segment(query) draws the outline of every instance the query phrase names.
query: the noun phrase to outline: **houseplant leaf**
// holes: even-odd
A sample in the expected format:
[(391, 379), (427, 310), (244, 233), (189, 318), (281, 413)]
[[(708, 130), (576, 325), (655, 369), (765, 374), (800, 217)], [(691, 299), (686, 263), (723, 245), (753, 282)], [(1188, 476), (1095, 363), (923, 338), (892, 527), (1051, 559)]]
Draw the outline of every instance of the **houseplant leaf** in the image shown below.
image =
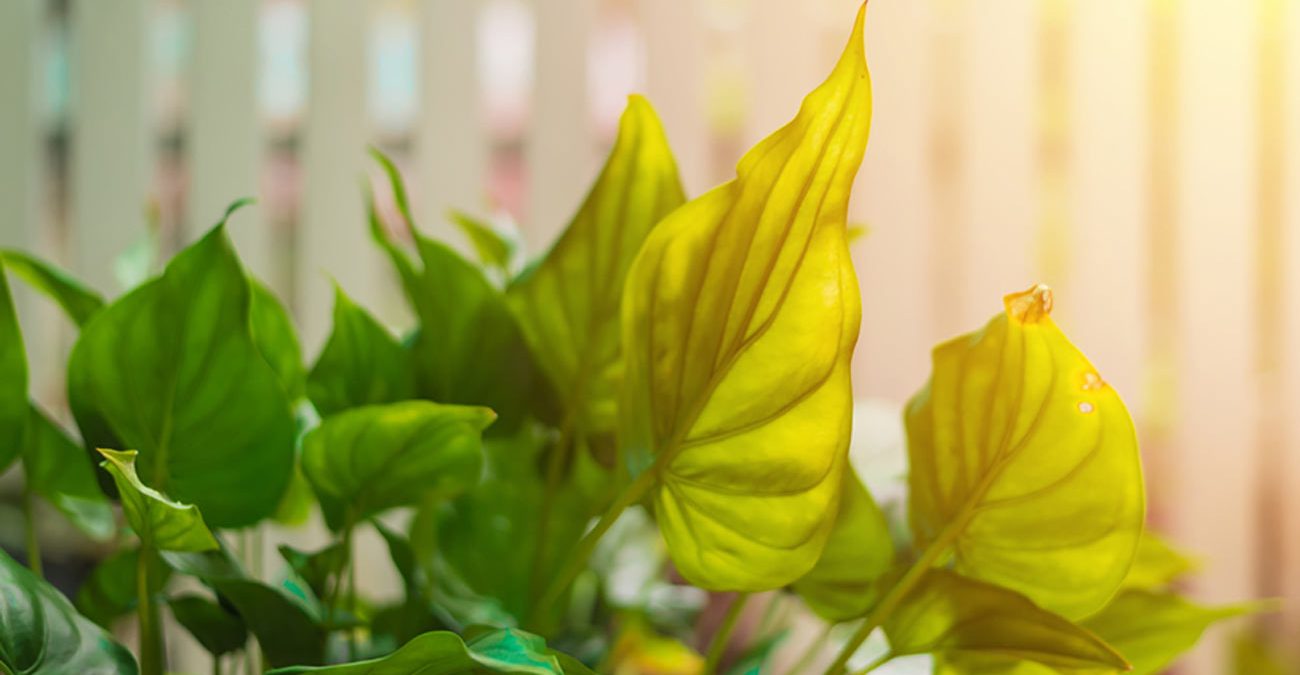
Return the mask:
[[(138, 556), (142, 554), (139, 548), (133, 547), (119, 550), (99, 563), (78, 590), (73, 600), (76, 608), (86, 618), (107, 629), (113, 621), (136, 610), (139, 598), (138, 589)], [(148, 577), (151, 585), (150, 596), (154, 595), (164, 587), (172, 571), (163, 564), (155, 552), (150, 552), (151, 559)]]
[(346, 551), (340, 542), (335, 542), (318, 551), (309, 553), (297, 550), (286, 545), (279, 546), (278, 550), (295, 574), (304, 581), (318, 598), (324, 595), (329, 578), (344, 565)]
[(1096, 636), (1059, 616), (1039, 608), (1021, 594), (980, 581), (966, 578), (946, 570), (929, 570), (913, 592), (910, 601), (899, 606), (884, 624), (893, 656), (933, 653), (946, 657), (974, 656), (1030, 660), (1067, 672), (1077, 672), (1081, 669), (1118, 672), (1128, 669), (1125, 660)]
[(865, 615), (879, 598), (880, 592), (877, 583), (889, 570), (894, 560), (894, 547), (886, 517), (851, 467), (843, 473), (844, 487), (835, 524), (822, 555), (810, 572), (793, 584), (793, 589), (815, 613), (830, 622), (845, 621)]
[(0, 670), (15, 675), (135, 675), (138, 671), (136, 663), (129, 651), (114, 641), (108, 633), (77, 613), (60, 592), (37, 577), (4, 553), (0, 551), (0, 584), (4, 601), (0, 605)]
[(1005, 298), (1006, 311), (995, 317), (980, 331), (954, 339), (934, 349), (932, 380), (908, 405), (906, 416), (910, 463), (910, 517), (918, 548), (954, 552), (956, 571), (1021, 592), (1044, 608), (1075, 619), (1099, 610), (1111, 597), (1128, 572), (1142, 528), (1144, 501), (1140, 462), (1133, 424), (1121, 400), (1051, 320), (1052, 294), (1042, 285)]
[(0, 266), (0, 472), (4, 469), (17, 457), (22, 444), (25, 426), (28, 416), (28, 370), (24, 345), (16, 311), (3, 268)]
[(522, 274), (507, 293), (538, 361), (564, 405), (564, 413), (580, 437), (615, 432), (618, 388), (621, 372), (619, 320), (622, 292), (627, 271), (651, 228), (685, 200), (676, 166), (657, 115), (644, 97), (630, 96), (611, 154), (582, 206), (552, 249), (534, 266)]
[(378, 223), (372, 220), (372, 232), (393, 260), (421, 326), (411, 347), (419, 396), (440, 402), (491, 407), (500, 417), (496, 432), (507, 433), (516, 430), (531, 407), (537, 375), (527, 344), (502, 292), (489, 283), (481, 271), (445, 245), (421, 235), (411, 218), (401, 177), (389, 159), (376, 151), (374, 155), (389, 176), (400, 212), (416, 247), (422, 268), (418, 272)]
[(349, 520), (353, 524), (389, 508), (417, 504), (426, 496), (452, 497), (477, 482), (481, 467), (481, 433), (494, 420), (493, 412), (485, 408), (436, 404), (428, 401), (408, 401), (351, 409), (327, 419), (303, 440), (302, 469), (317, 495), (329, 524), (337, 530)]
[(37, 258), (12, 250), (0, 250), (0, 260), (9, 271), (46, 295), (60, 306), (76, 325), (82, 326), (97, 312), (104, 306), (104, 300), (100, 294), (73, 277), (67, 272)]
[(118, 489), (127, 521), (141, 539), (144, 547), (149, 550), (195, 552), (216, 549), (219, 545), (206, 525), (199, 509), (192, 505), (178, 503), (142, 483), (136, 472), (137, 451), (119, 451), (99, 449), (106, 460), (100, 465), (111, 474)]
[(482, 266), (487, 269), (494, 270), (502, 279), (509, 280), (519, 247), (518, 242), (495, 228), (489, 223), (461, 211), (454, 210), (449, 213), (450, 220), (466, 237), (473, 247)]
[(563, 656), (546, 647), (541, 638), (514, 628), (489, 632), (466, 641), (452, 632), (432, 632), (419, 636), (394, 653), (380, 659), (318, 668), (292, 667), (272, 671), (270, 675), (290, 675), (300, 673), (319, 673), (323, 675), (409, 675), (417, 671), (422, 675), (475, 675), (498, 674), (525, 675), (588, 675), (592, 672), (570, 657)]
[(1187, 574), (1195, 570), (1197, 563), (1148, 530), (1143, 532), (1133, 563), (1122, 585), (1124, 589), (1156, 590), (1166, 588)]
[(628, 274), (623, 305), (625, 380), (620, 437), (635, 470), (655, 472), (654, 508), (678, 571), (693, 584), (712, 590), (758, 591), (785, 586), (812, 569), (834, 524), (851, 425), (850, 362), (860, 323), (860, 299), (845, 237), (848, 196), (867, 141), (871, 102), (860, 15), (847, 48), (829, 78), (806, 98), (797, 118), (748, 152), (738, 165), (737, 178), (670, 213), (651, 233)]
[(1107, 642), (1133, 665), (1132, 675), (1154, 675), (1162, 672), (1180, 655), (1193, 647), (1206, 629), (1214, 623), (1261, 610), (1261, 605), (1248, 603), (1216, 607), (1204, 607), (1190, 602), (1171, 592), (1129, 590), (1122, 593), (1101, 612), (1085, 620), (1082, 624)]
[(95, 447), (134, 448), (139, 451), (140, 470), (154, 488), (199, 507), (215, 527), (247, 526), (274, 512), (289, 479), (294, 453), (294, 419), (287, 394), (251, 338), (249, 283), (231, 247), (223, 222), (198, 242), (176, 256), (161, 275), (101, 310), (86, 324), (70, 358), (68, 378), (69, 401), (87, 443)]
[(68, 437), (64, 430), (47, 417), (35, 404), (29, 404), (29, 414), (23, 448), (23, 460), (28, 488), (46, 499), (80, 530), (92, 539), (104, 541), (115, 533), (115, 524), (111, 507), (100, 487), (92, 465), (83, 449)]
[(301, 398), (305, 394), (306, 370), (303, 364), (301, 350), (292, 320), (284, 306), (266, 285), (255, 279), (249, 279), (250, 297), (249, 312), (253, 340), (262, 356), (277, 375), (282, 386), (291, 401)]
[(175, 619), (212, 655), (220, 656), (243, 648), (248, 641), (248, 631), (241, 618), (231, 613), (217, 603), (197, 595), (186, 595), (169, 599), (169, 605)]
[(409, 355), (397, 340), (365, 310), (351, 301), (340, 287), (336, 286), (331, 335), (308, 376), (307, 389), (309, 397), (322, 416), (328, 416), (352, 407), (395, 402), (414, 397), (414, 381)]

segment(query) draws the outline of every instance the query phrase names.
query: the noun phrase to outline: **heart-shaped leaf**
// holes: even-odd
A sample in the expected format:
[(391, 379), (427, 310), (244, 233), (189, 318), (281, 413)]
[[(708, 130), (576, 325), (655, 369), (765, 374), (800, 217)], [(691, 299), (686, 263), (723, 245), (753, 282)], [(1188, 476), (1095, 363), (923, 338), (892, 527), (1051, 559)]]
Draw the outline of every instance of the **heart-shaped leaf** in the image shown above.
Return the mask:
[(134, 451), (119, 451), (99, 449), (106, 460), (100, 465), (111, 474), (117, 486), (127, 521), (148, 550), (195, 552), (217, 549), (219, 545), (205, 523), (198, 507), (173, 501), (157, 491), (143, 484), (137, 474), (135, 464), (138, 453)]
[(644, 97), (631, 96), (620, 123), (619, 134), (603, 170), (574, 219), (548, 254), (514, 283), (508, 294), (540, 365), (547, 374), (578, 437), (613, 433), (616, 427), (617, 399), (621, 372), (619, 320), (624, 281), (630, 266), (651, 228), (685, 199), (674, 161), (658, 117)]
[(277, 376), (257, 348), (250, 332), (250, 284), (235, 256), (223, 224), (174, 258), (161, 277), (144, 284), (95, 315), (85, 326), (69, 361), (69, 400), (86, 442), (96, 447), (138, 449), (140, 470), (152, 486), (183, 502), (196, 504), (211, 524), (222, 527), (247, 526), (274, 512), (289, 480), (294, 450), (294, 421), (289, 400)]
[(24, 430), (28, 416), (28, 372), (25, 349), (15, 307), (3, 267), (0, 267), (0, 471), (4, 470), (17, 456), (23, 445)]
[(248, 640), (248, 630), (240, 617), (228, 611), (218, 603), (196, 595), (184, 595), (169, 600), (169, 605), (175, 619), (190, 632), (201, 645), (212, 655), (220, 656), (243, 648)]
[(850, 363), (860, 324), (860, 298), (845, 235), (848, 195), (865, 149), (871, 113), (870, 85), (864, 60), (861, 13), (847, 48), (829, 78), (806, 98), (797, 117), (746, 154), (737, 167), (737, 178), (672, 212), (650, 233), (628, 276), (623, 305), (625, 381), (620, 438), (635, 470), (656, 472), (655, 511), (678, 571), (693, 584), (712, 590), (760, 591), (784, 586), (805, 575), (814, 565), (834, 524), (850, 435), (852, 399)]
[(38, 578), (7, 555), (0, 551), (0, 641), (0, 671), (17, 675), (135, 675), (138, 671), (136, 663), (129, 651), (114, 641), (108, 633), (77, 613), (59, 591)]
[(291, 667), (272, 671), (270, 675), (289, 675), (301, 673), (318, 673), (322, 675), (410, 675), (417, 672), (421, 675), (478, 675), (499, 674), (522, 675), (591, 675), (592, 671), (574, 659), (549, 649), (541, 638), (514, 628), (485, 633), (467, 642), (454, 633), (446, 632), (427, 633), (416, 638), (391, 655), (368, 661), (316, 668), (306, 667)]
[(35, 257), (14, 250), (0, 250), (0, 260), (9, 271), (46, 295), (60, 306), (76, 325), (82, 326), (104, 306), (104, 300), (100, 294), (73, 277), (65, 271)]
[(1171, 592), (1155, 592), (1139, 590), (1129, 590), (1122, 593), (1102, 611), (1081, 623), (1106, 641), (1133, 665), (1132, 675), (1154, 675), (1162, 672), (1179, 656), (1193, 647), (1206, 629), (1215, 623), (1262, 610), (1262, 605), (1249, 603), (1215, 607), (1204, 607), (1190, 602)]
[(340, 287), (336, 286), (332, 333), (308, 376), (307, 389), (309, 397), (322, 416), (329, 416), (353, 407), (394, 402), (414, 397), (414, 381), (409, 355), (397, 340), (365, 310), (351, 301)]
[(1097, 637), (1060, 616), (1041, 609), (1025, 597), (1012, 591), (935, 568), (927, 572), (906, 602), (895, 610), (884, 625), (893, 656), (932, 653), (947, 657), (975, 656), (985, 658), (1034, 661), (1068, 673), (1084, 669), (1100, 672), (1122, 672), (1128, 667), (1124, 659)]
[(64, 430), (47, 417), (35, 404), (30, 404), (23, 447), (23, 461), (28, 489), (46, 499), (71, 522), (89, 537), (100, 541), (109, 539), (116, 531), (111, 507), (100, 488), (92, 465), (83, 449), (68, 437)]
[(864, 616), (874, 605), (880, 596), (879, 580), (888, 572), (894, 561), (894, 546), (884, 514), (854, 471), (850, 469), (844, 472), (844, 486), (836, 522), (822, 555), (812, 570), (794, 584), (793, 588), (815, 613), (830, 622), (840, 622)]
[(436, 404), (428, 401), (407, 401), (352, 409), (327, 419), (303, 440), (302, 470), (321, 502), (327, 520), (333, 529), (356, 523), (389, 508), (416, 504), (429, 496), (452, 497), (477, 482), (481, 468), (481, 433), (495, 418), (487, 408)]
[(1006, 310), (977, 332), (954, 339), (935, 348), (931, 381), (909, 404), (906, 415), (910, 462), (910, 517), (918, 549), (953, 551), (958, 572), (1022, 592), (1042, 607), (1074, 619), (1096, 612), (1109, 600), (1128, 572), (1143, 525), (1144, 495), (1135, 430), (1124, 404), (1050, 318), (1052, 294), (1044, 285), (1006, 297)]

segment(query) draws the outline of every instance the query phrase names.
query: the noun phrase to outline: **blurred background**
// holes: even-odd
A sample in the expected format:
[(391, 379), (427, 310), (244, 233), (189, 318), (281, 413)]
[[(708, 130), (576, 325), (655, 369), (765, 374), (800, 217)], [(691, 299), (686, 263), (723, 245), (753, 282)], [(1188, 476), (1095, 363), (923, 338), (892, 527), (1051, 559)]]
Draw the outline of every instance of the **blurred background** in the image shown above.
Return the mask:
[[(866, 46), (875, 90), (874, 129), (849, 218), (870, 232), (854, 246), (865, 306), (854, 382), (861, 400), (874, 450), (898, 453), (898, 410), (927, 377), (932, 344), (978, 326), (1001, 309), (1001, 295), (1043, 281), (1056, 288), (1056, 319), (1130, 404), (1143, 439), (1152, 525), (1203, 561), (1191, 592), (1208, 602), (1260, 597), (1300, 598), (1300, 0), (871, 0)], [(406, 326), (402, 298), (366, 232), (360, 182), (375, 171), (364, 152), (370, 144), (392, 154), (406, 173), (421, 227), (455, 240), (444, 214), (454, 206), (518, 231), (531, 255), (539, 254), (565, 225), (600, 166), (628, 93), (645, 92), (661, 113), (690, 196), (728, 178), (742, 150), (786, 121), (843, 48), (857, 0), (7, 0), (0, 2), (0, 242), (60, 262), (99, 287), (116, 293), (210, 226), (233, 198), (255, 194), (260, 203), (235, 219), (232, 232), (246, 264), (291, 303), (312, 359), (329, 326), (332, 278), (394, 326)], [(61, 366), (74, 334), (54, 310), (20, 296), (38, 399), (61, 410)], [(1300, 652), (1300, 606), (1288, 601), (1282, 612), (1217, 632), (1179, 672), (1221, 674), (1232, 636), (1247, 631), (1285, 651)], [(72, 534), (50, 551), (52, 574), (73, 585), (97, 553)], [(21, 536), (16, 510), (0, 510), (0, 538)], [(19, 481), (9, 475), (0, 488), (14, 499)]]

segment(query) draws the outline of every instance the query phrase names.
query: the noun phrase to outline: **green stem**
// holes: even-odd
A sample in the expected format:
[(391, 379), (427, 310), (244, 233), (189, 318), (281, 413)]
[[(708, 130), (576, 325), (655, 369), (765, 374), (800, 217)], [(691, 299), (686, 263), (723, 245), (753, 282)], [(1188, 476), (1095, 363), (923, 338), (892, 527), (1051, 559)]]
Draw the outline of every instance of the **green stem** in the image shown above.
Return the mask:
[(330, 613), (327, 619), (327, 630), (334, 630), (337, 626), (337, 619), (344, 591), (345, 575), (352, 562), (352, 537), (356, 520), (349, 508), (340, 535), (339, 543), (342, 553), (340, 560), (334, 571), (328, 599), (325, 605)]
[(212, 675), (222, 675), (222, 667), (221, 656), (213, 653), (212, 658)]
[(806, 671), (810, 664), (822, 650), (828, 642), (834, 629), (837, 624), (829, 623), (826, 627), (816, 639), (810, 643), (800, 656), (786, 672), (786, 675), (798, 675)]
[(644, 472), (635, 479), (610, 506), (597, 523), (576, 545), (558, 574), (553, 578), (549, 587), (534, 606), (529, 624), (534, 626), (545, 616), (552, 605), (557, 602), (585, 567), (590, 556), (596, 545), (626, 508), (640, 500), (657, 481), (657, 470), (653, 468)]
[(142, 542), (137, 564), (138, 619), (139, 627), (141, 675), (162, 675), (165, 671), (165, 653), (163, 629), (159, 619), (151, 588), (150, 573), (149, 569), (153, 550), (152, 545), (147, 540)]
[(548, 457), (545, 479), (545, 485), (539, 511), (536, 532), (536, 542), (534, 547), (531, 567), (530, 592), (535, 599), (540, 592), (544, 576), (544, 565), (554, 504), (560, 485), (560, 481), (566, 457), (570, 454), (574, 436), (574, 413), (570, 412), (566, 416), (561, 428), (559, 440)]
[(741, 593), (733, 601), (728, 609), (718, 630), (712, 637), (706, 658), (703, 675), (713, 675), (722, 659), (742, 611), (750, 596), (748, 593)]
[(25, 523), (26, 551), (29, 569), (39, 578), (44, 578), (41, 550), (36, 528), (34, 496), (30, 487), (30, 480), (24, 486), (22, 497), (22, 505)]
[(892, 660), (895, 656), (892, 652), (887, 652), (873, 661), (864, 668), (854, 673), (854, 675), (866, 675), (882, 666), (886, 663)]

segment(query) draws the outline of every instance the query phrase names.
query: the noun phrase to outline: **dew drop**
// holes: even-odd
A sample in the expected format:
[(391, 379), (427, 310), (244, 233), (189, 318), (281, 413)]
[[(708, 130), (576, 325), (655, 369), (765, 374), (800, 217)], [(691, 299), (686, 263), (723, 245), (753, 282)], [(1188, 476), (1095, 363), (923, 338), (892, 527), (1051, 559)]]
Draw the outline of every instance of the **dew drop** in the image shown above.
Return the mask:
[(1084, 381), (1082, 387), (1083, 390), (1088, 391), (1101, 389), (1105, 383), (1096, 372), (1088, 372), (1084, 374)]
[(1084, 401), (1086, 402), (1080, 402), (1077, 407), (1080, 412), (1085, 414), (1089, 414), (1094, 411), (1094, 407), (1092, 403)]

